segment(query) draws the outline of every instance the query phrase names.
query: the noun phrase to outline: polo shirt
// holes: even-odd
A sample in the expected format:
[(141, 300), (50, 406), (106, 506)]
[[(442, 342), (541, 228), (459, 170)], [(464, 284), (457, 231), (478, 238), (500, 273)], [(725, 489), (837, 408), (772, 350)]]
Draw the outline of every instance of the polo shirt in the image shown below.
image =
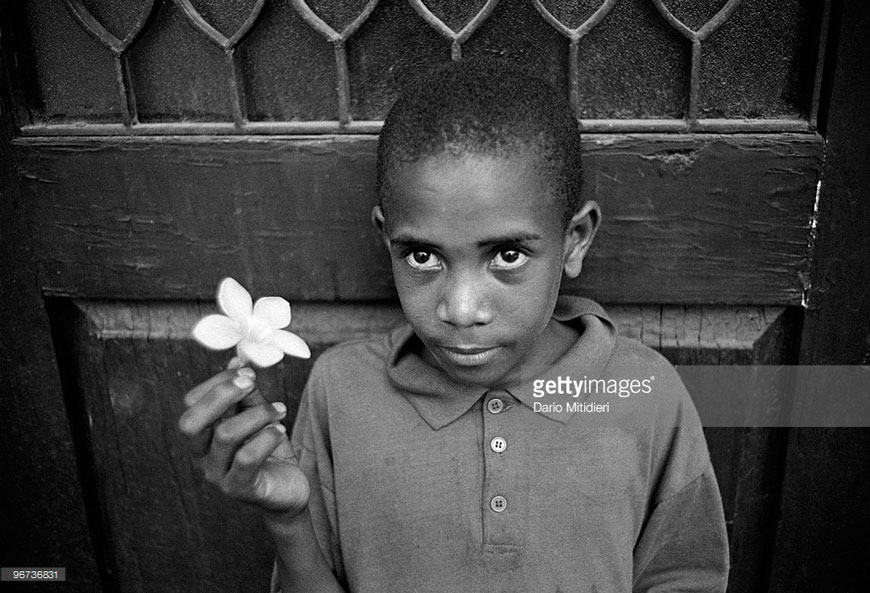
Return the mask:
[[(601, 306), (580, 297), (560, 297), (554, 318), (573, 327), (580, 335), (572, 347), (548, 369), (527, 369), (527, 376), (513, 388), (491, 389), (457, 382), (422, 358), (423, 345), (407, 325), (384, 337), (349, 342), (330, 349), (316, 361), (301, 402), (290, 442), (311, 485), (309, 508), (316, 539), (339, 581), (351, 592), (494, 592), (725, 591), (728, 571), (727, 541), (721, 499), (696, 411), (675, 370), (660, 354), (637, 342), (619, 336)], [(597, 392), (580, 394), (567, 380), (595, 382)], [(639, 386), (639, 392), (624, 396), (607, 388), (620, 383)], [(556, 393), (560, 376), (572, 392)]]

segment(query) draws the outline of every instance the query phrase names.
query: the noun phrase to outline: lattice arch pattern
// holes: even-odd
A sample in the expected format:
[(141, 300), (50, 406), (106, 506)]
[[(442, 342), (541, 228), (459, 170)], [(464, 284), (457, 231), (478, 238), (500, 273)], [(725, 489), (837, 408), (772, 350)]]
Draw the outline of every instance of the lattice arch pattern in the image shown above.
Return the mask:
[(23, 134), (105, 133), (374, 133), (407, 74), (446, 60), (495, 55), (527, 66), (565, 90), (585, 131), (813, 131), (818, 99), (817, 73), (825, 35), (825, 5), (794, 0), (489, 0), (240, 0), (232, 3), (215, 0), (66, 0), (62, 3), (29, 2), (27, 8), (35, 69), (22, 124)]

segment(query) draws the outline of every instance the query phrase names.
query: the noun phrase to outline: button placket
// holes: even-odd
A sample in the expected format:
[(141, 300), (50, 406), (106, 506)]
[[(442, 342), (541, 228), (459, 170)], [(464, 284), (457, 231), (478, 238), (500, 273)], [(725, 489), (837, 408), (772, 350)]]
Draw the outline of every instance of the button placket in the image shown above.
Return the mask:
[(527, 503), (529, 489), (527, 461), (524, 457), (524, 445), (528, 440), (524, 433), (522, 420), (527, 412), (526, 407), (518, 402), (509, 391), (493, 390), (485, 394), (481, 408), (482, 432), (478, 445), (483, 464), (484, 478), (480, 501), (483, 546), (491, 558), (507, 559), (511, 554), (517, 554), (526, 545), (528, 534), (523, 524), (523, 518), (530, 512)]
[[(501, 484), (505, 463), (509, 463), (508, 459), (503, 456), (509, 443), (503, 434), (499, 434), (504, 428), (504, 418), (503, 414), (510, 406), (510, 395), (506, 393), (497, 391), (488, 393), (484, 413), (484, 432), (488, 437), (485, 441), (484, 448), (488, 445), (489, 451), (484, 451), (487, 476), (487, 492), (488, 508), (486, 512), (492, 520), (506, 511), (510, 494), (502, 489), (507, 484)], [(501, 533), (501, 528), (496, 531)]]

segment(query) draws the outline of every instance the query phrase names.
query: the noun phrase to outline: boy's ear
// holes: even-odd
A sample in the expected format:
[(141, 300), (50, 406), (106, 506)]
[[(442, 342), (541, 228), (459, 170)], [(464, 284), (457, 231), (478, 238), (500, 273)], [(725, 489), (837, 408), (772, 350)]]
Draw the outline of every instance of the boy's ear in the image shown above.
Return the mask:
[(371, 220), (373, 226), (380, 236), (388, 251), (390, 247), (390, 242), (387, 230), (385, 219), (380, 205), (376, 205), (372, 211)]
[(565, 274), (570, 278), (576, 278), (581, 273), (583, 260), (586, 255), (601, 221), (601, 212), (597, 203), (593, 201), (586, 201), (571, 219), (565, 232), (563, 269)]

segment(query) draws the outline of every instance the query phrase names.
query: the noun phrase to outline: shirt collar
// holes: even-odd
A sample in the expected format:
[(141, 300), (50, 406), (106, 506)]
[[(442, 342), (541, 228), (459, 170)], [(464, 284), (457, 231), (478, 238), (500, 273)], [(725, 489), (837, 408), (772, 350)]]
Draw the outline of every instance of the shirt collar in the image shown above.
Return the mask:
[[(387, 375), (392, 384), (401, 390), (408, 401), (431, 427), (437, 430), (457, 419), (470, 409), (489, 390), (485, 387), (457, 382), (442, 370), (427, 363), (419, 354), (424, 346), (408, 324), (395, 330), (391, 336), (391, 351), (387, 363)], [(533, 409), (532, 382), (541, 375), (553, 376), (563, 369), (566, 376), (580, 371), (590, 379), (598, 378), (612, 354), (616, 336), (615, 326), (599, 304), (581, 297), (560, 296), (552, 318), (572, 326), (580, 335), (574, 345), (550, 368), (532, 373), (519, 384), (506, 390), (525, 405)], [(558, 422), (567, 423), (575, 412), (549, 412), (538, 412)]]

